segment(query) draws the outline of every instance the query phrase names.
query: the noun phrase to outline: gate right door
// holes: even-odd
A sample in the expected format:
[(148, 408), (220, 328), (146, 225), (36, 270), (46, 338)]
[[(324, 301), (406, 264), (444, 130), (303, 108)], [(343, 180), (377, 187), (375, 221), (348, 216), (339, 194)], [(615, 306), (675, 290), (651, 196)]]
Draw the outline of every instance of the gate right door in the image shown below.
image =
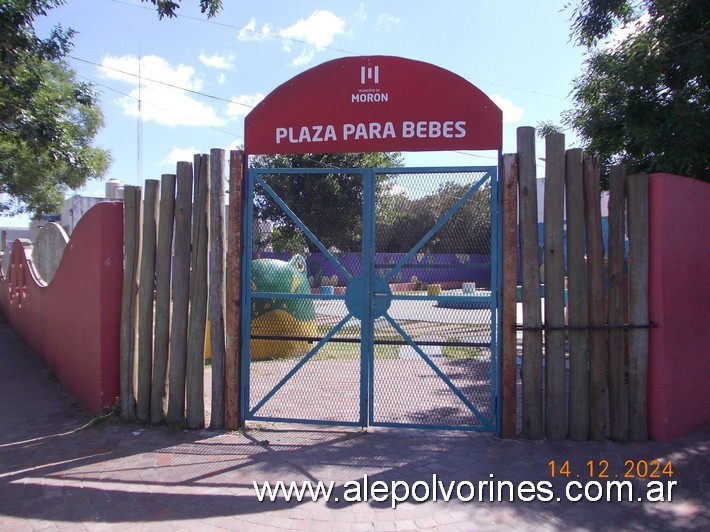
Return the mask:
[(497, 167), (466, 168), (378, 169), (377, 184), (387, 189), (378, 191), (374, 219), (374, 261), (371, 304), (372, 350), (369, 368), (369, 421), (371, 425), (492, 431), (496, 429), (498, 385), (497, 337), (499, 280), (499, 213), (497, 191)]

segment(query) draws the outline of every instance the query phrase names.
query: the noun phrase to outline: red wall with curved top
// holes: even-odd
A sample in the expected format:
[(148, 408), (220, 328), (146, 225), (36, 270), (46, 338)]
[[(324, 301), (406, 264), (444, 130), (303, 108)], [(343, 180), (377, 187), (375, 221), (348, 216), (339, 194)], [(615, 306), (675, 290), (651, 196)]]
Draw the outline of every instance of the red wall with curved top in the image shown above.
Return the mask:
[(53, 280), (48, 286), (36, 277), (32, 266), (31, 253), (24, 250), (29, 241), (16, 240), (13, 244), (7, 278), (0, 277), (0, 310), (12, 327), (34, 352), (43, 358), (50, 371), (57, 376), (66, 388), (87, 411), (93, 414), (114, 403), (120, 392), (120, 327), (123, 267), (123, 202), (102, 202), (90, 209), (82, 218), (72, 234)]

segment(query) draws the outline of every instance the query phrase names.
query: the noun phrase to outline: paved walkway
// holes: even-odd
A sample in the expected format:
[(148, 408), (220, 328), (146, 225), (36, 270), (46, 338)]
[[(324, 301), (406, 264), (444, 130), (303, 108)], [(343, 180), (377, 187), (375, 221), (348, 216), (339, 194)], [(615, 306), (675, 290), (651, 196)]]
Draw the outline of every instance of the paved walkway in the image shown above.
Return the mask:
[[(710, 529), (710, 427), (671, 444), (551, 443), (501, 440), (486, 434), (438, 431), (325, 429), (300, 426), (255, 426), (244, 432), (228, 433), (173, 431), (163, 428), (146, 429), (111, 419), (87, 426), (88, 419), (0, 318), (0, 530), (267, 530), (271, 529), (354, 530), (430, 529), (435, 530), (585, 530)], [(673, 478), (672, 502), (637, 502), (637, 497), (646, 493), (646, 479), (632, 481), (634, 502), (566, 502), (565, 487), (570, 480), (587, 481), (587, 461), (591, 461), (597, 471), (607, 460), (609, 476), (623, 475), (625, 460), (672, 460)], [(432, 483), (434, 474), (446, 492), (451, 484), (467, 498), (473, 481), (476, 495), (471, 502), (444, 502), (440, 491), (436, 501), (399, 503), (393, 510), (391, 501), (348, 502), (355, 494), (355, 480), (361, 487), (366, 474), (370, 486), (390, 485), (397, 481)], [(256, 480), (336, 481), (331, 501), (258, 502), (252, 484)], [(540, 495), (553, 501), (520, 501), (532, 491), (516, 492), (516, 502), (489, 502), (488, 485), (483, 485), (483, 502), (478, 501), (480, 482), (497, 481), (544, 483)], [(569, 459), (571, 475), (550, 477), (550, 460), (560, 467)], [(430, 488), (421, 483), (415, 489), (422, 498)]]

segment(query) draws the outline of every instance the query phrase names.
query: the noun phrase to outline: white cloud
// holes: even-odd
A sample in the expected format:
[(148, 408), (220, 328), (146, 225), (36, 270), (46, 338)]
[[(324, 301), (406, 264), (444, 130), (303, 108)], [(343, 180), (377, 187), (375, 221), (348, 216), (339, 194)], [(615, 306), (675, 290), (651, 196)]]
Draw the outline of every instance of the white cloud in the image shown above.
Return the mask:
[(392, 28), (392, 26), (400, 24), (400, 19), (391, 15), (387, 14), (380, 14), (377, 19), (376, 28), (379, 31), (386, 31)]
[(232, 102), (228, 104), (227, 111), (227, 115), (233, 118), (237, 118), (245, 116), (265, 97), (262, 93), (258, 93), (254, 95), (239, 95), (231, 98)]
[(219, 85), (223, 85), (225, 84), (227, 79), (225, 74), (224, 73), (220, 73), (217, 80)]
[(240, 29), (237, 36), (238, 40), (243, 42), (250, 41), (263, 41), (272, 36), (271, 26), (267, 23), (263, 25), (261, 30), (256, 30), (256, 19), (252, 18), (245, 26)]
[(491, 100), (503, 111), (503, 123), (514, 123), (519, 121), (522, 117), (524, 113), (524, 109), (522, 107), (516, 106), (512, 101), (496, 94), (491, 95)]
[(139, 73), (142, 77), (142, 85), (148, 85), (153, 80), (172, 84), (192, 90), (201, 90), (203, 81), (195, 77), (195, 71), (193, 67), (181, 64), (174, 68), (163, 58), (153, 55), (141, 57), (139, 69), (139, 58), (132, 55), (117, 57), (106, 55), (103, 60), (102, 66), (107, 67), (101, 71), (108, 78), (123, 81), (137, 85)]
[(160, 163), (162, 165), (170, 165), (175, 164), (182, 161), (192, 162), (195, 154), (200, 153), (200, 151), (193, 147), (185, 148), (179, 148), (173, 145), (171, 150), (166, 156)]
[[(305, 44), (299, 55), (291, 62), (295, 66), (306, 64), (312, 60), (316, 51), (321, 51), (332, 43), (336, 35), (344, 33), (345, 27), (345, 20), (329, 11), (319, 10), (314, 12), (306, 19), (301, 19), (290, 27), (280, 30), (279, 34), (282, 38), (300, 42)], [(293, 42), (285, 41), (284, 49), (290, 52)]]
[(223, 70), (231, 70), (234, 66), (234, 62), (235, 56), (232, 52), (227, 55), (223, 55), (217, 54), (212, 55), (200, 54), (199, 59), (204, 65), (213, 68)]
[(117, 104), (122, 107), (124, 114), (134, 117), (138, 117), (138, 98), (142, 103), (142, 116), (144, 121), (153, 121), (160, 125), (175, 126), (222, 126), (227, 122), (217, 115), (213, 107), (200, 101), (189, 93), (178, 89), (182, 88), (193, 91), (200, 91), (204, 83), (198, 78), (193, 67), (181, 64), (175, 67), (171, 66), (166, 60), (157, 56), (147, 56), (140, 59), (140, 69), (141, 85), (139, 90), (139, 60), (136, 56), (128, 55), (118, 57), (104, 56), (102, 74), (107, 78), (128, 83), (134, 87), (127, 96), (117, 99)]
[(225, 149), (228, 154), (231, 150), (236, 150), (243, 149), (243, 138), (241, 138), (241, 140), (234, 139)]

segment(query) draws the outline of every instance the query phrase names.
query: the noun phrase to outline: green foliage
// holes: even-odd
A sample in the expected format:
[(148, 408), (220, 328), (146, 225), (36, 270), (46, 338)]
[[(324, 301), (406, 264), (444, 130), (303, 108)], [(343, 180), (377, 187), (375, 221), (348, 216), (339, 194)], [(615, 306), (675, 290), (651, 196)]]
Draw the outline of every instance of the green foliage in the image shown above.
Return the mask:
[[(362, 233), (363, 181), (360, 175), (339, 173), (327, 174), (295, 174), (280, 174), (264, 175), (264, 180), (309, 229), (313, 230), (315, 235), (326, 248), (335, 248), (341, 251), (358, 251)], [(251, 165), (256, 168), (361, 168), (402, 166), (402, 161), (400, 153), (351, 153), (341, 154), (261, 155), (254, 158)], [(308, 241), (288, 214), (260, 188), (255, 188), (255, 218), (265, 220), (271, 220), (275, 224), (271, 243), (276, 251), (302, 252), (304, 246), (313, 251), (317, 249), (313, 242)], [(391, 186), (388, 175), (378, 176), (376, 191), (378, 197), (384, 196)]]
[(608, 36), (614, 28), (632, 21), (638, 14), (630, 0), (587, 0), (581, 2), (575, 11), (572, 29), (578, 44), (589, 47), (595, 46), (599, 40)]
[[(564, 115), (565, 123), (577, 130), (585, 141), (587, 149), (598, 154), (603, 165), (625, 163), (631, 172), (665, 171), (710, 181), (710, 158), (707, 144), (710, 104), (706, 77), (710, 69), (710, 3), (705, 0), (646, 0), (637, 4), (626, 1), (591, 0), (583, 2), (573, 26), (577, 41), (591, 48), (584, 72), (574, 83), (575, 108)], [(651, 18), (616, 46), (593, 48), (600, 40), (608, 36), (618, 24), (638, 19), (646, 11)]]
[[(166, 16), (172, 18), (177, 16), (177, 11), (180, 7), (182, 0), (140, 0), (143, 2), (149, 2), (158, 7), (157, 8), (160, 19)], [(222, 10), (222, 0), (200, 0), (199, 3), (202, 14), (207, 13), (209, 19), (213, 17)]]
[(551, 134), (559, 134), (563, 133), (563, 128), (551, 121), (540, 121), (536, 126), (536, 133), (539, 138), (543, 139), (547, 136)]
[(0, 100), (4, 104), (0, 108), (0, 213), (30, 212), (37, 215), (56, 211), (61, 204), (67, 189), (80, 187), (91, 177), (104, 175), (110, 161), (107, 152), (91, 146), (92, 141), (103, 121), (96, 94), (91, 86), (77, 81), (73, 72), (61, 59), (70, 51), (72, 31), (56, 27), (47, 38), (42, 39), (35, 34), (32, 24), (35, 18), (46, 14), (48, 10), (62, 4), (63, 0), (9, 0), (0, 5)]
[[(393, 218), (386, 223), (377, 223), (377, 252), (404, 253), (409, 252), (432, 228), (438, 220), (447, 215), (468, 191), (471, 186), (450, 181), (441, 184), (437, 190), (431, 194), (414, 200), (399, 195), (395, 208), (391, 211)], [(482, 188), (475, 192), (420, 250), (426, 253), (465, 254), (489, 253), (491, 242), (491, 201), (490, 188)]]

